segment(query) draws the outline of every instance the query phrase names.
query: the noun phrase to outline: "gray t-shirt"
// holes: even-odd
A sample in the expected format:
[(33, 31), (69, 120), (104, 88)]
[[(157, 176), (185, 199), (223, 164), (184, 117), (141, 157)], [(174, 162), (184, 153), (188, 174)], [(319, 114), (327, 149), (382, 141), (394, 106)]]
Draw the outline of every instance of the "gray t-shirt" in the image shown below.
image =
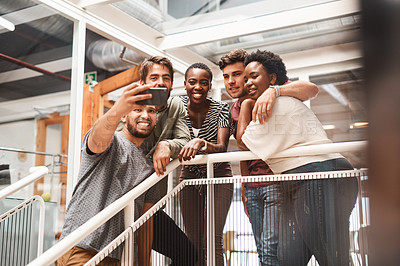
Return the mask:
[[(72, 197), (65, 214), (65, 222), (60, 240), (65, 237), (127, 192), (136, 186), (154, 172), (153, 165), (146, 157), (142, 150), (132, 143), (121, 133), (116, 132), (109, 147), (103, 153), (97, 154), (88, 154), (87, 141), (90, 130), (84, 138), (81, 164), (79, 172), (78, 182), (75, 187)], [(99, 228), (93, 232), (77, 245), (82, 248), (99, 251), (124, 231), (124, 215), (122, 210)], [(156, 203), (159, 196), (159, 192), (157, 188), (152, 188), (139, 197), (135, 201), (135, 219), (138, 218), (142, 210), (144, 202), (151, 203)], [(123, 248), (119, 248), (108, 256), (120, 259)]]

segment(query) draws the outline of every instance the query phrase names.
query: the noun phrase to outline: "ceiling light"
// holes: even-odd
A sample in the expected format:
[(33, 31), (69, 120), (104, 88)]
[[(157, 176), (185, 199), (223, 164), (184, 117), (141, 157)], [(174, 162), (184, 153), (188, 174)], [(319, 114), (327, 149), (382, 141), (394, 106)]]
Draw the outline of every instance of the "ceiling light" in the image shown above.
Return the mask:
[(351, 128), (349, 129), (358, 128), (362, 128), (367, 127), (369, 123), (367, 122), (356, 122), (354, 123), (349, 126)]
[(334, 125), (323, 125), (323, 129), (325, 130), (329, 130), (334, 129), (337, 127)]
[(15, 29), (15, 25), (11, 22), (1, 17), (0, 18), (0, 26), (1, 26), (11, 31), (14, 31)]

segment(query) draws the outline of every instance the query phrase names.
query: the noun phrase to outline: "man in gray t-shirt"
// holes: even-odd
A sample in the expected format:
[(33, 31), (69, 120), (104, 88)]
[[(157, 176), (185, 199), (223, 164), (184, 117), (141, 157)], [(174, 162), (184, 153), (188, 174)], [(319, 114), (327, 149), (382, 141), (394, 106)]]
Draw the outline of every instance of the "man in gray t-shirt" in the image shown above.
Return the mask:
[[(141, 86), (135, 84), (128, 87), (122, 94), (120, 99), (110, 110), (95, 123), (93, 127), (86, 135), (83, 142), (83, 149), (78, 181), (76, 185), (65, 215), (65, 223), (62, 231), (61, 240), (69, 234), (141, 182), (154, 172), (153, 163), (148, 160), (143, 152), (139, 147), (147, 136), (152, 132), (156, 124), (156, 108), (152, 105), (137, 105), (135, 102), (151, 98), (150, 94), (137, 95), (138, 93), (148, 89), (149, 85)], [(57, 260), (57, 265), (82, 265), (124, 231), (124, 222), (123, 211), (121, 211)], [(135, 202), (135, 219), (152, 207), (159, 197), (157, 189), (150, 189), (138, 198)], [(138, 265), (144, 265), (148, 262), (151, 247), (138, 246)], [(118, 264), (123, 249), (119, 248), (109, 255), (104, 262), (108, 264)], [(121, 118), (125, 125), (121, 132), (115, 132)], [(146, 225), (152, 228), (152, 218)], [(147, 229), (145, 225), (143, 229), (143, 237)], [(137, 237), (142, 237), (140, 229)]]

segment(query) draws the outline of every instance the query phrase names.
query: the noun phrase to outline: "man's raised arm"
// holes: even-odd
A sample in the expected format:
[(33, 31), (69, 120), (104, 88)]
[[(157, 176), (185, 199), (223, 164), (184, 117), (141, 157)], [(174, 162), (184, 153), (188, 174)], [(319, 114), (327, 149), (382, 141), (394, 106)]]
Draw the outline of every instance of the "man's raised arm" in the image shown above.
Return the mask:
[(131, 111), (132, 111), (132, 107), (137, 101), (149, 99), (151, 98), (151, 94), (147, 94), (137, 95), (138, 93), (148, 89), (151, 86), (145, 85), (146, 86), (141, 86), (137, 84), (132, 84), (125, 89), (120, 98), (110, 110), (96, 121), (88, 137), (88, 147), (92, 153), (101, 153), (106, 150), (112, 141), (112, 137), (120, 121), (120, 119)]

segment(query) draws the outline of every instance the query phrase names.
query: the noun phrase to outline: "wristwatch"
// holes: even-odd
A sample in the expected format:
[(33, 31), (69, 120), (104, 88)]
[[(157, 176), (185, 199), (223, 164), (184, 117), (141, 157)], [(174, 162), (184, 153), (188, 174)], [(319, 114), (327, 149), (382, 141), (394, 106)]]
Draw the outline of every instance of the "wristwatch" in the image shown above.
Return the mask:
[(276, 97), (279, 97), (280, 95), (280, 89), (278, 85), (270, 85), (270, 87), (274, 88), (276, 92)]

